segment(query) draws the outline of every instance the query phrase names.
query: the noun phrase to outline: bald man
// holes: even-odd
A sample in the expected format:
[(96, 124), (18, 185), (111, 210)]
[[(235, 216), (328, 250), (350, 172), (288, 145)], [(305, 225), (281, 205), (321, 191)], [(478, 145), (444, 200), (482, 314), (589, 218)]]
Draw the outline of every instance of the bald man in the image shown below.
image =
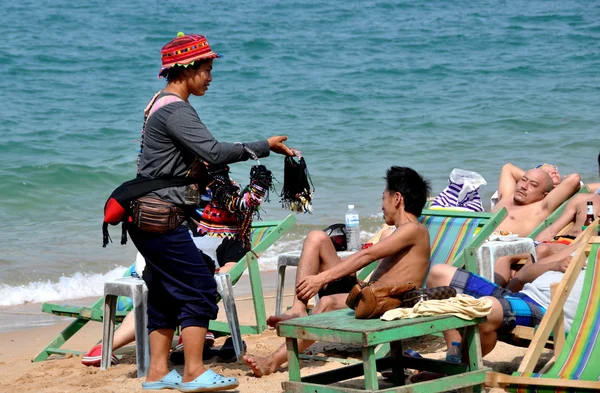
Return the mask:
[(508, 217), (498, 226), (498, 231), (509, 231), (517, 234), (521, 237), (526, 237), (557, 208), (570, 197), (580, 189), (580, 176), (576, 174), (570, 174), (559, 184), (555, 188), (553, 180), (549, 174), (540, 168), (528, 170), (515, 185), (516, 173), (521, 170), (513, 164), (508, 163), (503, 166), (498, 184), (499, 198), (498, 203), (494, 206), (493, 213), (505, 207), (508, 212)]

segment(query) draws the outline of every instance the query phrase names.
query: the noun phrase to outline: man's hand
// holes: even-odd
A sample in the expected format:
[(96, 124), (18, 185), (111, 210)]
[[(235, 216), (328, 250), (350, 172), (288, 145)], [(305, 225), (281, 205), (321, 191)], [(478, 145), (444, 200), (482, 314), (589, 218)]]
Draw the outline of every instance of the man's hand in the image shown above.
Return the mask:
[(310, 275), (305, 277), (297, 284), (296, 289), (296, 293), (298, 298), (305, 303), (310, 299), (315, 296), (322, 287), (324, 283), (320, 275)]
[(296, 154), (288, 147), (283, 143), (289, 138), (286, 136), (273, 136), (268, 139), (269, 149), (275, 153), (276, 153), (292, 157)]

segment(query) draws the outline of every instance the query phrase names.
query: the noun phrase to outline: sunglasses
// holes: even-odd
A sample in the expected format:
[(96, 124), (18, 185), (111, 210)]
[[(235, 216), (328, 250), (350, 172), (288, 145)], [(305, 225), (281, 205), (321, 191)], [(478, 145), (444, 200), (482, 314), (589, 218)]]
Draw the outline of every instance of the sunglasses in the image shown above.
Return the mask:
[(559, 172), (559, 170), (557, 166), (552, 164), (544, 163), (545, 164), (538, 165), (534, 168), (537, 169), (539, 169), (545, 166), (548, 166), (552, 168), (558, 172)]

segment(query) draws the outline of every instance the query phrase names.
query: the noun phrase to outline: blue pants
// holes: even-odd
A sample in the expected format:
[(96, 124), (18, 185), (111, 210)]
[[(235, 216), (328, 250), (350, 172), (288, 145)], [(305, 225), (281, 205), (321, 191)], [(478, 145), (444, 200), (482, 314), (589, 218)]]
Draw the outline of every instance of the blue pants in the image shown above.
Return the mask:
[(160, 329), (174, 329), (178, 326), (184, 328), (190, 326), (208, 327), (209, 321), (216, 318), (218, 310), (216, 303), (217, 292), (216, 283), (201, 253), (196, 247), (186, 227), (182, 225), (173, 231), (163, 234), (144, 232), (132, 224), (129, 228), (129, 233), (131, 238), (138, 250), (146, 259), (146, 266), (143, 274), (143, 278), (148, 288), (148, 332)]

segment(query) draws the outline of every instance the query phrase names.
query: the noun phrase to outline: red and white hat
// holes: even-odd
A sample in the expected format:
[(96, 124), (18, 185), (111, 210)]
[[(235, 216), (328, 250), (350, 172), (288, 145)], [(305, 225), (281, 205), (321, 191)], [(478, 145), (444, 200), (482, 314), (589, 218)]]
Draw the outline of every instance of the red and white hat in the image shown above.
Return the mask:
[(159, 73), (159, 78), (164, 76), (164, 71), (176, 66), (182, 66), (186, 67), (198, 60), (220, 58), (223, 56), (218, 53), (213, 51), (204, 36), (196, 34), (186, 35), (180, 31), (175, 38), (164, 46), (161, 51), (162, 68)]

